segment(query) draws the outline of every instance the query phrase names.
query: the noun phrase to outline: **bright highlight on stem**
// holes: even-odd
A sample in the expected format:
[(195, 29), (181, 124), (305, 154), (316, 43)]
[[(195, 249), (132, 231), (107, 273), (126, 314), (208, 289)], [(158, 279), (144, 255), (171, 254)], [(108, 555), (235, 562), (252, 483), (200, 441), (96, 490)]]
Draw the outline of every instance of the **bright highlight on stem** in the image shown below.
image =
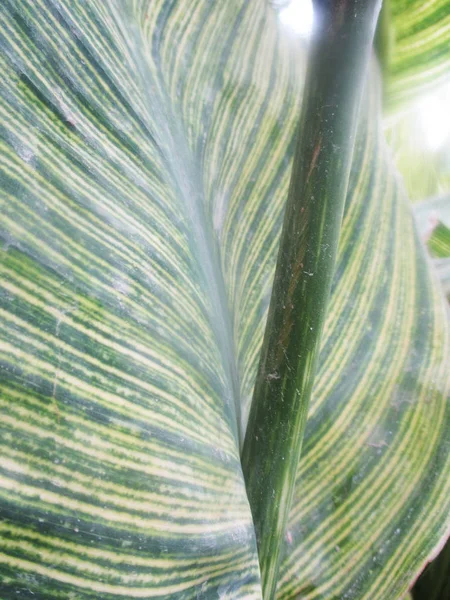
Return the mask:
[(380, 7), (380, 0), (318, 0), (314, 3), (315, 29), (311, 47), (299, 132), (271, 300), (260, 362), (242, 455), (243, 469), (256, 532), (264, 600), (274, 599), (278, 574), (280, 554), (291, 504), (309, 403), (333, 273), (351, 164), (361, 96), (370, 57), (375, 27)]

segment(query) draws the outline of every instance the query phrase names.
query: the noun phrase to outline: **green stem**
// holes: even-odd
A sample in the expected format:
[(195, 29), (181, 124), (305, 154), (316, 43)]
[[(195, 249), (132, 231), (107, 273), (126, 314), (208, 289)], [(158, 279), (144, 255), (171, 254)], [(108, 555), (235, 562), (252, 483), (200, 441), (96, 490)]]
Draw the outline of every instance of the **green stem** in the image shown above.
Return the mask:
[(314, 5), (316, 30), (311, 46), (300, 126), (270, 306), (251, 410), (242, 453), (242, 464), (257, 537), (264, 600), (274, 598), (277, 581), (281, 549), (293, 493), (309, 402), (336, 256), (340, 229), (352, 158), (360, 102), (371, 53), (373, 38), (381, 0), (317, 0)]

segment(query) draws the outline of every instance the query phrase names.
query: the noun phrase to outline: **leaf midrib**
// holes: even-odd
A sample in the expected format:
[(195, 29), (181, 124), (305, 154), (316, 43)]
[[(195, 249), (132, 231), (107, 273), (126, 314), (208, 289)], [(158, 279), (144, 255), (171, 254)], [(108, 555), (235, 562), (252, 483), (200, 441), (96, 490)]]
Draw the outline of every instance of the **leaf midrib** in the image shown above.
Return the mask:
[[(118, 27), (122, 31), (124, 40), (135, 63), (136, 71), (141, 83), (141, 88), (146, 91), (143, 96), (147, 111), (151, 114), (158, 114), (162, 116), (161, 122), (168, 125), (164, 131), (164, 148), (161, 148), (161, 154), (170, 175), (178, 196), (186, 206), (186, 213), (190, 223), (188, 229), (192, 236), (193, 243), (191, 249), (202, 276), (204, 289), (209, 292), (209, 302), (205, 302), (205, 306), (210, 306), (209, 321), (223, 364), (225, 379), (225, 390), (230, 392), (222, 399), (229, 409), (223, 413), (228, 420), (239, 451), (242, 444), (240, 383), (236, 357), (231, 314), (227, 301), (225, 282), (220, 261), (220, 250), (218, 242), (214, 235), (206, 213), (202, 180), (195, 165), (188, 142), (183, 120), (174, 110), (164, 79), (160, 77), (157, 86), (148, 84), (153, 78), (142, 50), (143, 44), (129, 44), (137, 29), (129, 26), (129, 18), (125, 13), (123, 5), (119, 4), (121, 15), (118, 14), (116, 8), (112, 8)], [(123, 26), (127, 27), (126, 33)]]

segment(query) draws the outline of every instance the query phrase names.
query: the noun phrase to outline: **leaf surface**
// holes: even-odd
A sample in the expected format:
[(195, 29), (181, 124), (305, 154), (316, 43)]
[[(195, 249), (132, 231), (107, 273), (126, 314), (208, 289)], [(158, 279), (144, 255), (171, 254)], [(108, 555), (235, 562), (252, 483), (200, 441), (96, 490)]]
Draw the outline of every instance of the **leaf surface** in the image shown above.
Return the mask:
[(419, 0), (385, 0), (390, 7), (389, 17), (391, 30), (390, 37), (391, 46), (387, 71), (386, 94), (389, 106), (399, 108), (403, 104), (449, 80), (450, 76), (450, 4), (448, 0), (430, 0), (426, 2)]
[[(205, 221), (200, 164), (185, 135), (179, 105), (168, 102), (170, 83), (161, 75), (160, 50), (151, 50), (169, 3), (144, 6), (97, 2), (37, 2), (2, 3), (2, 74), (8, 85), (2, 87), (2, 260), (1, 426), (2, 430), (0, 554), (2, 597), (81, 598), (148, 598), (259, 597), (259, 574), (252, 523), (240, 467), (235, 396), (236, 385), (217, 260)], [(197, 25), (209, 17), (206, 4), (196, 18)], [(144, 33), (150, 21), (154, 35)]]
[[(253, 530), (239, 462), (239, 438), (245, 428), (268, 305), (302, 93), (304, 53), (298, 42), (285, 34), (272, 8), (262, 1), (59, 2), (48, 0), (6, 0), (1, 7), (2, 130), (1, 389), (2, 427), (0, 571), (3, 597), (87, 598), (260, 598), (260, 584)], [(405, 199), (382, 139), (376, 78), (372, 72), (361, 120), (332, 296), (278, 588), (278, 598), (401, 598), (449, 528), (449, 480), (448, 335), (443, 300), (432, 278)]]

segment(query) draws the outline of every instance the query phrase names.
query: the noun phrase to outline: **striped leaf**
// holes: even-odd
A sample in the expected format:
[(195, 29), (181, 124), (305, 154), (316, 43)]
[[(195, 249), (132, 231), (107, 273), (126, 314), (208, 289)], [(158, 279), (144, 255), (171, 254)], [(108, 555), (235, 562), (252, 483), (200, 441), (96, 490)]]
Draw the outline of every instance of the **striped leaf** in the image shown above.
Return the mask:
[(427, 242), (428, 247), (430, 252), (433, 257), (440, 258), (446, 258), (450, 257), (450, 229), (443, 223), (439, 221), (433, 230)]
[(195, 34), (200, 23), (213, 30), (218, 25), (205, 4), (188, 30), (182, 14), (166, 25), (168, 3), (128, 6), (120, 3), (23, 1), (2, 3), (2, 85), (1, 218), (1, 371), (0, 596), (54, 599), (163, 598), (259, 598), (259, 573), (251, 517), (240, 467), (235, 401), (238, 397), (229, 326), (211, 232), (206, 226), (201, 163), (185, 135), (181, 104), (167, 102), (171, 84), (163, 78), (159, 56), (171, 63), (163, 48), (152, 50), (161, 29), (181, 25), (180, 35)]
[(450, 0), (429, 0), (425, 2), (421, 0), (384, 0), (389, 7), (389, 23), (385, 25), (389, 31), (384, 34), (384, 45), (388, 44), (386, 95), (390, 107), (398, 106), (422, 93), (441, 84), (450, 79)]
[[(0, 569), (2, 598), (88, 599), (139, 598), (261, 598), (254, 534), (239, 461), (239, 441), (245, 428), (265, 322), (288, 183), (302, 89), (304, 58), (300, 45), (283, 31), (266, 0), (230, 0), (226, 2), (166, 0), (4, 0), (1, 5), (1, 190), (1, 354)], [(444, 307), (380, 132), (378, 88), (372, 73), (360, 123), (331, 300), (282, 561), (277, 598), (400, 599), (448, 530), (450, 509), (449, 469), (448, 338)]]

